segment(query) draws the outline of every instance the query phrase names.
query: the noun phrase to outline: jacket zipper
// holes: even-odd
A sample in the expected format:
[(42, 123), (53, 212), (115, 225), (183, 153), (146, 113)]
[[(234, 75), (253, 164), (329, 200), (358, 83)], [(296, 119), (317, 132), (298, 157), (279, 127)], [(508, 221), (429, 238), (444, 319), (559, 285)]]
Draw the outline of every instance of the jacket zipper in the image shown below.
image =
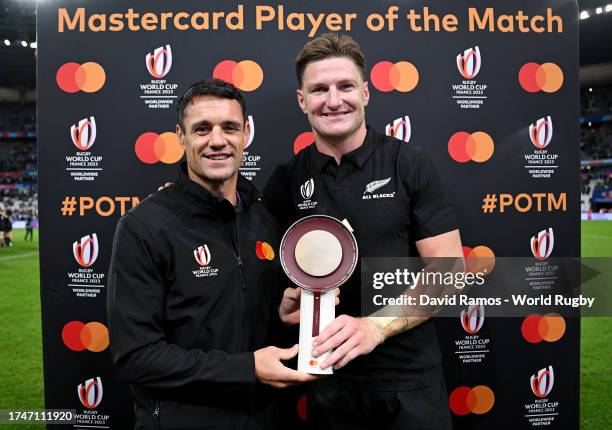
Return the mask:
[(240, 246), (239, 236), (238, 221), (239, 216), (236, 213), (235, 220), (235, 255), (240, 274), (241, 284), (243, 290), (246, 289), (246, 285), (244, 273), (244, 265), (241, 257)]
[[(245, 300), (244, 295), (246, 292), (246, 286), (243, 261), (241, 257), (240, 249), (239, 230), (239, 214), (235, 213), (235, 223), (234, 236), (233, 240), (235, 257), (237, 262), (241, 284), (241, 290), (242, 294), (238, 294), (239, 298), (239, 304), (238, 321), (241, 328), (244, 328), (244, 302)], [(240, 329), (238, 337), (238, 348), (242, 348), (242, 337), (243, 329)]]
[(156, 426), (159, 429), (161, 429), (159, 421), (159, 416), (161, 400), (157, 400), (155, 406), (154, 412), (152, 414), (155, 420)]

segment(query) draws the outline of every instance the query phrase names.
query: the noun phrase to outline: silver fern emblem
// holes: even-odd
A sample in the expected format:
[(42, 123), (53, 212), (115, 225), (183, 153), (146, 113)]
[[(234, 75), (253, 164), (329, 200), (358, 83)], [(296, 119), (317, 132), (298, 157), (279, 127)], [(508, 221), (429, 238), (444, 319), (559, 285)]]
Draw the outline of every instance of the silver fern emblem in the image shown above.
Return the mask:
[(366, 188), (363, 194), (370, 193), (374, 192), (375, 191), (389, 183), (391, 179), (391, 177), (388, 178), (371, 182), (370, 183), (366, 185)]

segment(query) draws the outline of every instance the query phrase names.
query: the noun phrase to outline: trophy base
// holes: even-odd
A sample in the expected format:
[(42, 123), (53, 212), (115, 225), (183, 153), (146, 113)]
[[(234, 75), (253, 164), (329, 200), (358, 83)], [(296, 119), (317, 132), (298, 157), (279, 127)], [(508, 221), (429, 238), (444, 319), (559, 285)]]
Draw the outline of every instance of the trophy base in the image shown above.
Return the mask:
[[(299, 338), (298, 371), (311, 374), (320, 374), (324, 375), (333, 374), (333, 369), (331, 366), (325, 369), (321, 369), (320, 364), (331, 354), (331, 350), (318, 357), (311, 356), (312, 348), (312, 344), (317, 335), (313, 336), (314, 293), (306, 289), (302, 289), (300, 303), (300, 329)], [(323, 331), (327, 325), (333, 321), (335, 317), (335, 290), (320, 293), (319, 333)]]

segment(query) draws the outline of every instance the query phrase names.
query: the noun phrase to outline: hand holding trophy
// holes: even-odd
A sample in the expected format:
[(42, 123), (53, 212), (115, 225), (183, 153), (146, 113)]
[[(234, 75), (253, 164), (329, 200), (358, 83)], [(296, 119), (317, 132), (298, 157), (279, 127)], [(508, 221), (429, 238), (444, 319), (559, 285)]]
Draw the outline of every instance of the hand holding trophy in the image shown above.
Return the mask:
[(289, 228), (283, 237), (280, 247), (280, 260), (283, 268), (289, 279), (302, 289), (300, 301), (300, 321), (298, 371), (314, 374), (332, 374), (332, 368), (321, 369), (320, 365), (331, 352), (315, 357), (311, 356), (313, 339), (335, 318), (335, 306), (336, 294), (334, 290), (348, 280), (357, 265), (358, 251), (356, 240), (350, 229), (342, 222), (332, 217), (321, 215), (313, 215), (298, 220)]

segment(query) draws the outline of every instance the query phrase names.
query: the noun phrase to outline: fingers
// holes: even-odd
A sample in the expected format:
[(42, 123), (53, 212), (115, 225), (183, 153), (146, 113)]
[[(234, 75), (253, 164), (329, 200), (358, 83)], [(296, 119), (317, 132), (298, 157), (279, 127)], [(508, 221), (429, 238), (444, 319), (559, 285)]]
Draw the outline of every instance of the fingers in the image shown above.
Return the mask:
[(320, 352), (324, 352), (338, 345), (330, 345), (326, 343), (330, 338), (334, 336), (344, 328), (346, 324), (350, 321), (351, 317), (345, 315), (341, 315), (329, 324), (315, 339), (313, 343), (313, 348), (320, 351)]
[(283, 360), (288, 360), (296, 356), (298, 352), (299, 348), (297, 343), (293, 347), (285, 349), (277, 348), (276, 355), (278, 359)]
[(308, 374), (301, 372), (296, 371), (292, 369), (286, 368), (286, 373), (285, 371), (278, 375), (278, 379), (273, 381), (267, 382), (275, 388), (285, 388), (305, 383), (312, 382), (321, 378), (321, 376)]
[(283, 299), (294, 300), (299, 300), (301, 293), (301, 289), (296, 287), (297, 288), (286, 288), (283, 293)]
[(332, 354), (323, 361), (320, 366), (323, 370), (324, 369), (330, 366), (334, 366), (334, 368), (337, 368), (336, 363), (338, 362), (353, 351), (359, 346), (359, 342), (353, 338), (349, 338), (346, 342), (342, 343), (339, 347), (334, 350)]

